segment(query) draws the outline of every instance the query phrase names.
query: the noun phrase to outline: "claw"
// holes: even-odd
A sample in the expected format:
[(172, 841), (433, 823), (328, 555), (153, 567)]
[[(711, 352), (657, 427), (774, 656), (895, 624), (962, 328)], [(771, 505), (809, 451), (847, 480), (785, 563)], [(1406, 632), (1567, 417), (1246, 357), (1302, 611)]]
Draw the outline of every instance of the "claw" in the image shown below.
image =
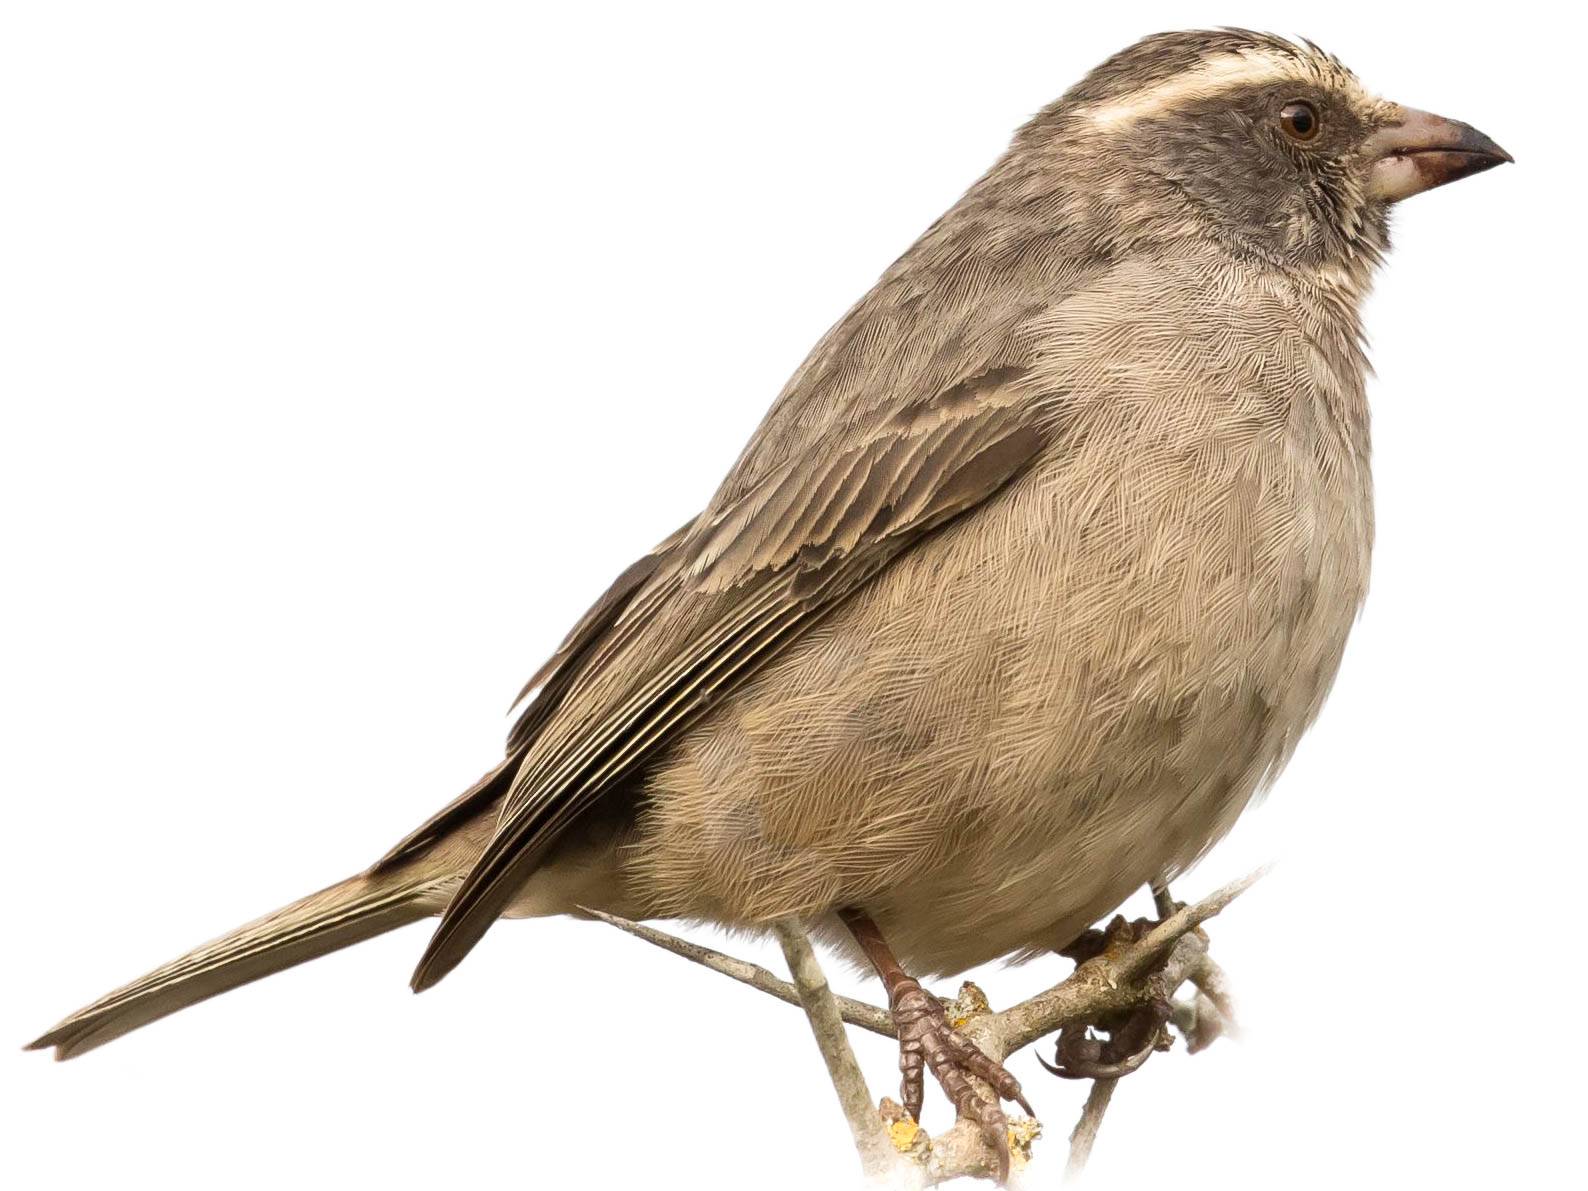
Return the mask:
[(1093, 1037), (1087, 1023), (1073, 1023), (1061, 1030), (1055, 1053), (1056, 1063), (1050, 1063), (1038, 1055), (1038, 1061), (1050, 1074), (1069, 1079), (1108, 1079), (1119, 1078), (1140, 1068), (1154, 1051), (1167, 1048), (1162, 1026), (1170, 1019), (1172, 1008), (1166, 1001), (1154, 1000), (1133, 1010), (1123, 1021), (1109, 1029), (1110, 1037), (1106, 1042)]
[(960, 1115), (973, 1121), (998, 1156), (1000, 1184), (1007, 1181), (1011, 1167), (1007, 1120), (997, 1100), (990, 1102), (979, 1094), (970, 1077), (981, 1079), (991, 1086), (998, 1097), (1018, 1102), (1028, 1115), (1035, 1115), (1014, 1076), (952, 1028), (940, 1002), (926, 993), (916, 981), (904, 977), (890, 992), (890, 1005), (900, 1040), (901, 1095), (906, 1111), (918, 1122), (923, 1098), (923, 1068), (929, 1068)]
[[(906, 1110), (918, 1123), (923, 1099), (923, 1068), (929, 1068), (962, 1118), (973, 1120), (998, 1157), (1000, 1185), (1008, 1181), (1011, 1160), (1008, 1123), (998, 1098), (1016, 1100), (1029, 1115), (1035, 1116), (1014, 1077), (967, 1039), (955, 1032), (941, 1003), (904, 971), (875, 923), (865, 911), (851, 906), (838, 914), (876, 970), (888, 992), (889, 1004), (900, 1044), (901, 1096)], [(979, 1093), (971, 1077), (990, 1083), (996, 1095), (990, 1103)]]
[(1018, 1080), (1001, 1064), (994, 1061), (983, 1053), (972, 1043), (957, 1032), (951, 1032), (948, 1036), (949, 1045), (954, 1049), (956, 1058), (975, 1075), (991, 1085), (1001, 1098), (1018, 1103), (1028, 1116), (1035, 1117), (1035, 1112), (1024, 1096)]

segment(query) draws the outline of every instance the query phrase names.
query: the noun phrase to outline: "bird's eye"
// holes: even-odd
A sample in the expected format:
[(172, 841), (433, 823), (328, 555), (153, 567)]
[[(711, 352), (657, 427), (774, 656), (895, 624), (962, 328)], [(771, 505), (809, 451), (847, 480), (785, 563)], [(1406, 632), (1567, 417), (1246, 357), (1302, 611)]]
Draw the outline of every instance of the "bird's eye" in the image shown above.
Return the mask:
[(1282, 128), (1291, 139), (1302, 142), (1310, 141), (1316, 137), (1319, 129), (1319, 121), (1316, 110), (1313, 105), (1305, 101), (1296, 100), (1288, 103), (1282, 108), (1279, 117)]

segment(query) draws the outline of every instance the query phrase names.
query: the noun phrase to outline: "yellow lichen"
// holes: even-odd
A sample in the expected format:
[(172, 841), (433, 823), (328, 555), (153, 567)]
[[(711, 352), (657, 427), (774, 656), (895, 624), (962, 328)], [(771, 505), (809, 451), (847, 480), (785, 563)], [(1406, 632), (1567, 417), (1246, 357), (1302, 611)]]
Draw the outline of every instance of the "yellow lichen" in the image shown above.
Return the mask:
[(984, 992), (975, 983), (967, 981), (963, 983), (956, 998), (946, 1003), (945, 1008), (952, 1026), (957, 1029), (962, 1027), (974, 1018), (991, 1012), (990, 1004)]
[(1023, 1117), (1010, 1122), (1008, 1133), (1013, 1169), (1021, 1169), (1031, 1160), (1033, 1143), (1041, 1135), (1042, 1129), (1040, 1122), (1033, 1118)]
[(911, 1118), (904, 1116), (889, 1125), (889, 1137), (895, 1149), (901, 1153), (906, 1153), (911, 1150), (920, 1131), (919, 1125)]

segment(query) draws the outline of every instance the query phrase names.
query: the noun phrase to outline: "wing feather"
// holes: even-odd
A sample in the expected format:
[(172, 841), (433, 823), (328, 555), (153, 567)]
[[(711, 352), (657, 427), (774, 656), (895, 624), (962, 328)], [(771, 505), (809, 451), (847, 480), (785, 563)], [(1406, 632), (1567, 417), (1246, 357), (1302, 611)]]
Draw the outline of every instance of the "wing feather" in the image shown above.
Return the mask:
[(703, 518), (673, 542), (665, 563), (649, 572), (604, 626), (605, 640), (585, 646), (585, 658), (525, 752), (506, 795), (496, 833), (454, 896), (412, 979), (417, 990), (437, 982), (474, 946), (567, 826), (732, 690), (923, 536), (984, 500), (1021, 472), (1047, 441), (1039, 400), (1022, 387), (1026, 372), (997, 367), (876, 420), (867, 430), (846, 429), (839, 443), (824, 438), (780, 466), (709, 519)]

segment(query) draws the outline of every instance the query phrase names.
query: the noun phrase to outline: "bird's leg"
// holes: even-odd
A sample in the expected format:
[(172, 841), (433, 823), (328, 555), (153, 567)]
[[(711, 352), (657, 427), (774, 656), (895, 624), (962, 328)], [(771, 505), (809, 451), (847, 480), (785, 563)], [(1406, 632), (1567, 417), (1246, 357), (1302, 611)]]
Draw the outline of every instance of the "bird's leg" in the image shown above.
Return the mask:
[(1166, 883), (1160, 879), (1149, 884), (1149, 889), (1159, 921), (1163, 921), (1170, 917), (1182, 904), (1175, 901), (1170, 892)]
[[(941, 1002), (904, 971), (873, 920), (861, 910), (845, 909), (839, 915), (884, 983), (900, 1044), (901, 1096), (905, 1109), (914, 1120), (920, 1120), (924, 1092), (923, 1068), (929, 1068), (961, 1115), (975, 1121), (1000, 1158), (1001, 1181), (1007, 1179), (1009, 1163), (1008, 1124), (997, 1097), (1018, 1102), (1028, 1115), (1035, 1116), (1016, 1079), (999, 1063), (986, 1055), (950, 1025)], [(980, 1078), (993, 1088), (997, 1096), (990, 1102), (972, 1085), (970, 1077)]]

